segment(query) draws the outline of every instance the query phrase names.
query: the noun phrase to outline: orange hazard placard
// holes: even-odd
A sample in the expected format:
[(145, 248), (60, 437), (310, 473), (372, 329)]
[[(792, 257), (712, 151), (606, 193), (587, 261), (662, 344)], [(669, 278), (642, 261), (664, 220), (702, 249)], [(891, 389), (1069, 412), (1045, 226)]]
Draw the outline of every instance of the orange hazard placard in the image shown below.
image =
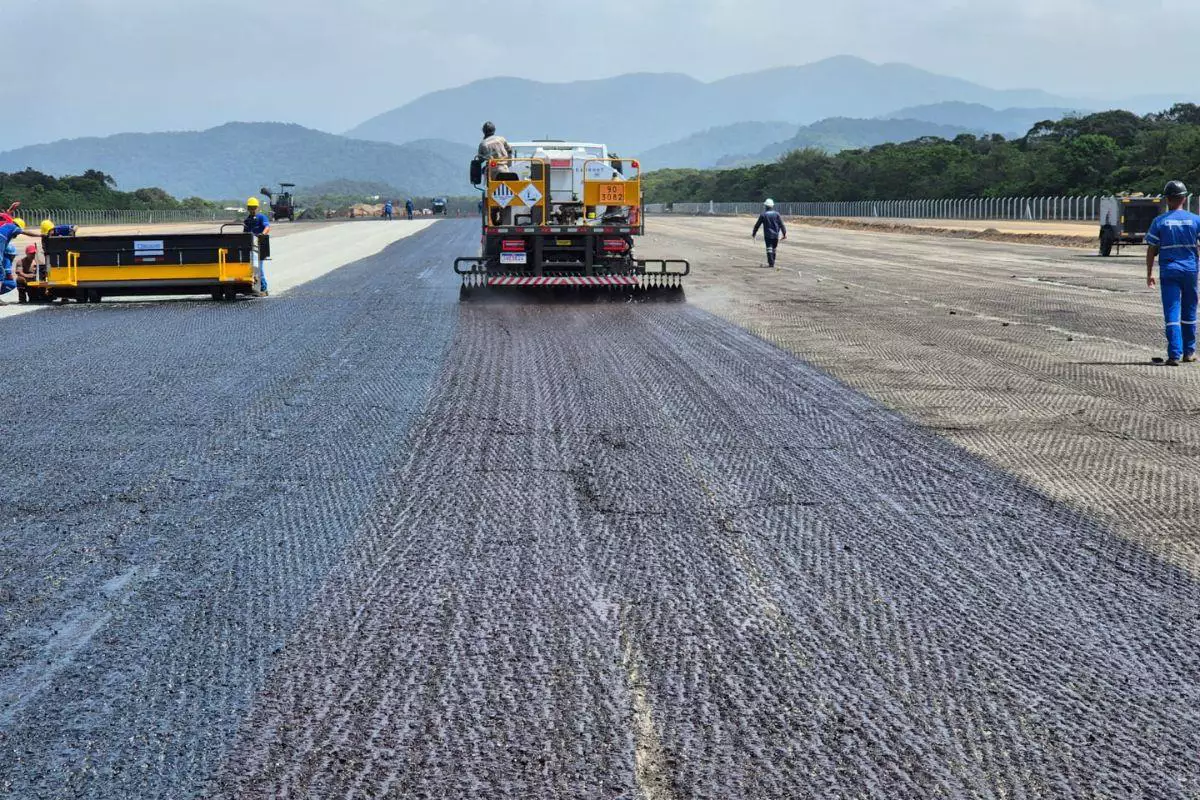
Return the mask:
[(606, 183), (599, 186), (599, 204), (612, 205), (625, 205), (625, 184), (621, 183)]

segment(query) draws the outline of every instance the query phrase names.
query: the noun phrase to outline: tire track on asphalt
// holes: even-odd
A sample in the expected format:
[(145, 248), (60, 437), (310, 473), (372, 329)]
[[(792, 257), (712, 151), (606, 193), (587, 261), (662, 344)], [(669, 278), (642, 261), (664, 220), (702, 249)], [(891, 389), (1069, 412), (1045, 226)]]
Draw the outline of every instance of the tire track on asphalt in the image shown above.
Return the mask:
[(291, 639), (213, 789), (217, 796), (629, 797), (661, 790), (677, 797), (1185, 797), (1200, 790), (1200, 760), (1191, 745), (1200, 735), (1200, 588), (1192, 577), (765, 342), (694, 308), (632, 305), (466, 306), (428, 411), (416, 427), (391, 505), (361, 538)]
[[(284, 638), (358, 530), (405, 458), (404, 439), (444, 356), (457, 313), (452, 286), (417, 276), (448, 250), (471, 245), (465, 227), (439, 226), (267, 303), (142, 303), (52, 310), (4, 322), (12, 345), (0, 358), (7, 377), (0, 400), (8, 408), (44, 397), (17, 430), (4, 430), (10, 472), (0, 507), (0, 562), (8, 565), (0, 589), (0, 695), (10, 702), (0, 726), (0, 793), (15, 797), (190, 797), (199, 794)], [(65, 625), (85, 633), (64, 648), (53, 633)]]

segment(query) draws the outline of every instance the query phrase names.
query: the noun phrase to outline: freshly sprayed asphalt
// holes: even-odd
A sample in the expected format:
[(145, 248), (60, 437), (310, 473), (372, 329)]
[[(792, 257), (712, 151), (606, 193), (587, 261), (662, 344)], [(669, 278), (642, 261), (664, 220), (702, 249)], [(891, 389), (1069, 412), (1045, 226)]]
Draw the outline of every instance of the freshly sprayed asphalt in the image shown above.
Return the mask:
[(471, 225), (446, 223), (267, 303), (82, 306), (8, 320), (0, 403), (36, 405), (14, 435), (0, 522), (0, 786), (16, 797), (356, 797), (667, 798), (1190, 797), (1200, 791), (1200, 587), (1193, 577), (761, 339), (687, 304), (458, 304), (448, 262), (477, 242)]

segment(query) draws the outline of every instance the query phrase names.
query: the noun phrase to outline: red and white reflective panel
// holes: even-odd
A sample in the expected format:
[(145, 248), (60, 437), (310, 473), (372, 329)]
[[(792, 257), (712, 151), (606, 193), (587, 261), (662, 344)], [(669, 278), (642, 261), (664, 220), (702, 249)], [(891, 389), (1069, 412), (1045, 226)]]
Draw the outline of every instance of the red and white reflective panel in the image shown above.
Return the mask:
[(638, 276), (545, 276), (541, 277), (529, 276), (490, 276), (488, 280), (488, 286), (533, 286), (556, 285), (587, 286), (637, 286), (639, 282)]

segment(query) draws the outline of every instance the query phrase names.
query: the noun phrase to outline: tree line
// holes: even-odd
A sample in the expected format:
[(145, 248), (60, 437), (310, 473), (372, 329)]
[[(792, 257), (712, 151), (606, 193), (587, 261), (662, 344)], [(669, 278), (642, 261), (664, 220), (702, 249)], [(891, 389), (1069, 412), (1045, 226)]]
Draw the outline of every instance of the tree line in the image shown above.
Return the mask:
[(145, 188), (130, 192), (118, 191), (113, 177), (96, 170), (88, 170), (81, 175), (55, 177), (30, 168), (20, 172), (10, 173), (0, 172), (0, 206), (6, 207), (11, 201), (20, 201), (24, 207), (34, 209), (92, 210), (208, 210), (221, 205), (196, 197), (179, 200), (160, 188)]
[(1039, 122), (1022, 138), (1011, 140), (999, 135), (979, 136), (964, 134), (949, 140), (929, 137), (830, 154), (815, 148), (792, 151), (773, 163), (723, 170), (661, 170), (645, 176), (646, 201), (652, 203), (721, 201), (754, 202), (770, 197), (782, 201), (833, 201), (989, 197), (1087, 195), (1133, 192), (1159, 193), (1168, 180), (1179, 179), (1200, 192), (1200, 105), (1179, 103), (1168, 111), (1142, 116), (1119, 110)]

